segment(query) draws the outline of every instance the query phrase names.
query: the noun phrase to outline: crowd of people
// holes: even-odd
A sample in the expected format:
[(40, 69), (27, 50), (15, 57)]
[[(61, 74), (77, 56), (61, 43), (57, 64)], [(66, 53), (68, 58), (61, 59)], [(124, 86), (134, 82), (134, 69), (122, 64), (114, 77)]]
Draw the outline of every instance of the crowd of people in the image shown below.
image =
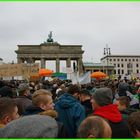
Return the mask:
[(0, 81), (0, 137), (3, 138), (135, 138), (133, 137), (140, 138), (140, 84), (139, 79), (131, 80), (123, 80), (117, 79), (113, 80), (107, 79), (109, 80), (91, 81), (91, 83), (82, 85), (76, 84), (72, 84), (70, 80), (63, 80), (55, 79), (51, 81), (46, 80), (42, 81), (32, 82), (15, 80), (7, 81)]

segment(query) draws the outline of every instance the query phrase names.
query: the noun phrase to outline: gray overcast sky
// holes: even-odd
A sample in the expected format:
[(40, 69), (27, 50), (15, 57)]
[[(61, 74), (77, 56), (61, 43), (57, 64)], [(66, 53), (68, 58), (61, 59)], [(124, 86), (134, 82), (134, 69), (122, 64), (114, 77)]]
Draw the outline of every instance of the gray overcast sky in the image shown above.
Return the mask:
[(17, 48), (17, 44), (24, 45), (37, 45), (41, 43), (46, 40), (48, 35), (49, 31), (53, 31), (53, 39), (62, 45), (67, 44), (78, 44), (83, 45), (83, 50), (85, 50), (83, 61), (90, 61), (99, 62), (101, 57), (103, 56), (103, 49), (106, 45), (106, 42), (111, 49), (111, 54), (125, 54), (140, 55), (140, 2), (97, 2), (46, 2), (21, 2), (17, 3), (17, 2), (8, 3), (0, 2), (0, 57), (4, 59), (5, 62), (11, 62), (12, 60), (16, 61), (16, 53), (14, 52)]

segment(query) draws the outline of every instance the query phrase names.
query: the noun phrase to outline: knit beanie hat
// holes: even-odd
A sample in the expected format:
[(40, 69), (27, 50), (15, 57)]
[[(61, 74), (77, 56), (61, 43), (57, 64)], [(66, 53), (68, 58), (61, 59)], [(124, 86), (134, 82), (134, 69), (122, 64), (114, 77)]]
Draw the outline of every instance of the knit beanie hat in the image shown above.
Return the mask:
[(23, 83), (18, 86), (18, 91), (21, 92), (26, 91), (24, 90), (29, 90), (30, 89), (29, 84), (25, 83)]
[[(119, 83), (118, 87), (119, 93), (124, 93), (129, 90), (129, 84), (127, 83), (120, 82), (122, 83)], [(123, 95), (121, 96), (125, 96), (127, 95)]]
[(91, 96), (90, 91), (83, 89), (85, 90), (81, 90), (80, 93), (81, 94), (89, 96)]
[(10, 123), (3, 128), (0, 129), (0, 137), (3, 138), (53, 138), (57, 137), (58, 133), (58, 126), (56, 120), (51, 117), (43, 115), (32, 115), (30, 116), (26, 116), (10, 122)]
[(93, 94), (93, 98), (96, 102), (98, 105), (103, 106), (107, 105), (112, 104), (113, 100), (112, 90), (109, 88), (98, 88), (100, 89), (96, 89), (96, 90)]

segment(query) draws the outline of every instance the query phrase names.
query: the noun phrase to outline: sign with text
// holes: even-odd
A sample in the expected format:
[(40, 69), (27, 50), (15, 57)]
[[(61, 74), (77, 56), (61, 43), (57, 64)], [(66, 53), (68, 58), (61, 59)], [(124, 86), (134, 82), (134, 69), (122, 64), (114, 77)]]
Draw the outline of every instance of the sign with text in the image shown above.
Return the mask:
[(31, 64), (27, 64), (21, 63), (23, 64), (4, 64), (0, 65), (0, 77), (4, 77), (23, 76), (23, 77), (26, 76), (24, 77), (31, 76), (38, 76), (39, 74), (39, 64), (35, 63)]

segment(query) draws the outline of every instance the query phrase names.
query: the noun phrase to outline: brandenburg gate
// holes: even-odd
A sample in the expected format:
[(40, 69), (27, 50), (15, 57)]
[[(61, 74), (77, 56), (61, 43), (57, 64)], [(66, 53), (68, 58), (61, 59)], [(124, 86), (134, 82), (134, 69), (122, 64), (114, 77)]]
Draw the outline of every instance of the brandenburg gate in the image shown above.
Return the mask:
[(60, 60), (66, 60), (66, 67), (70, 68), (71, 66), (71, 60), (76, 60), (77, 72), (78, 70), (80, 74), (81, 73), (83, 72), (83, 67), (82, 56), (84, 52), (82, 49), (82, 45), (60, 45), (59, 43), (55, 42), (53, 42), (52, 35), (51, 31), (46, 42), (42, 43), (39, 45), (18, 45), (18, 50), (14, 51), (17, 53), (17, 62), (20, 63), (25, 63), (23, 62), (31, 63), (35, 63), (36, 60), (40, 60), (41, 62), (41, 68), (45, 68), (46, 61), (49, 60), (55, 60), (56, 62), (56, 72), (59, 72), (60, 70)]

